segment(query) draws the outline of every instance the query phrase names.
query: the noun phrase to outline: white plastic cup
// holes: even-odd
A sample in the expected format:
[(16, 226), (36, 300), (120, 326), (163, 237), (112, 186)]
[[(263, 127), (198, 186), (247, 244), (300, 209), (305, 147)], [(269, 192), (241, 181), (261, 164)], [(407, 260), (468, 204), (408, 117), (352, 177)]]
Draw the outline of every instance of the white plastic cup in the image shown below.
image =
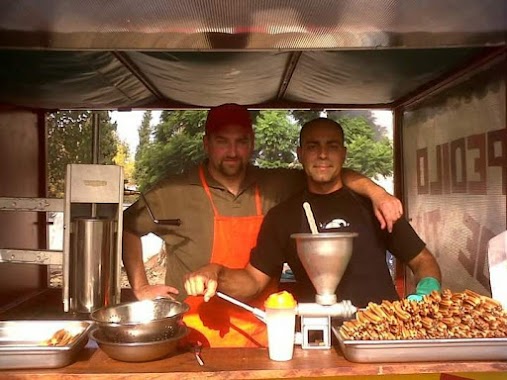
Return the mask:
[(296, 308), (272, 308), (266, 307), (266, 319), (268, 338), (268, 350), (270, 359), (276, 361), (287, 361), (292, 359), (294, 350), (295, 338), (295, 330)]

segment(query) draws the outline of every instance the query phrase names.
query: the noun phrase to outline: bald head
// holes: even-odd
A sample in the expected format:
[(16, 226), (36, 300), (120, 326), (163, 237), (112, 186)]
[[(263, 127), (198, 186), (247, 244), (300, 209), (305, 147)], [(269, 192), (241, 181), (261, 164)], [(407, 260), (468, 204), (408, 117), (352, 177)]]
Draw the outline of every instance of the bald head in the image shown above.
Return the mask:
[(320, 126), (327, 126), (336, 128), (339, 132), (343, 143), (344, 141), (344, 134), (342, 126), (334, 120), (326, 118), (317, 118), (307, 122), (302, 126), (299, 137), (299, 146), (303, 146), (304, 140), (308, 133), (308, 131), (315, 127)]

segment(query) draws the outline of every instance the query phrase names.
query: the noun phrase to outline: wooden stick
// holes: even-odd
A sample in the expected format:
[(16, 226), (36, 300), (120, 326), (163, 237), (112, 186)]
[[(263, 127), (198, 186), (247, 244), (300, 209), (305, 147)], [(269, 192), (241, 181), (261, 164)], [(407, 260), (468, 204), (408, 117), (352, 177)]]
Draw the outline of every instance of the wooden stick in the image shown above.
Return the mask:
[(317, 234), (319, 233), (317, 227), (310, 205), (308, 202), (304, 202), (303, 205), (310, 228), (312, 234)]

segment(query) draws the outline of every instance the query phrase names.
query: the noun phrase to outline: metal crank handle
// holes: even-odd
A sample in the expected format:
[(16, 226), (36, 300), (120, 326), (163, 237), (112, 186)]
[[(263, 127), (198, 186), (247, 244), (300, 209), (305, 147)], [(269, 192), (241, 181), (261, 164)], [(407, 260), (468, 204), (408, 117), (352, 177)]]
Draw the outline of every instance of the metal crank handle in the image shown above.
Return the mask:
[(191, 348), (192, 348), (194, 355), (197, 361), (200, 366), (204, 366), (204, 362), (201, 356), (202, 347), (202, 343), (199, 341), (198, 341), (194, 344), (193, 344)]
[(253, 313), (255, 317), (256, 317), (264, 323), (266, 319), (264, 311), (246, 304), (240, 301), (221, 292), (217, 291), (216, 294), (218, 297), (223, 299), (236, 305)]
[(197, 364), (198, 362), (200, 366), (203, 366), (204, 364), (203, 360), (202, 362), (201, 354), (195, 354), (195, 358), (197, 359)]
[(253, 312), (254, 316), (258, 318), (261, 322), (266, 323), (266, 315), (265, 311), (261, 310), (257, 308), (254, 308)]
[(197, 361), (200, 366), (204, 366), (204, 361), (203, 361), (201, 356), (200, 353), (195, 353), (195, 356)]

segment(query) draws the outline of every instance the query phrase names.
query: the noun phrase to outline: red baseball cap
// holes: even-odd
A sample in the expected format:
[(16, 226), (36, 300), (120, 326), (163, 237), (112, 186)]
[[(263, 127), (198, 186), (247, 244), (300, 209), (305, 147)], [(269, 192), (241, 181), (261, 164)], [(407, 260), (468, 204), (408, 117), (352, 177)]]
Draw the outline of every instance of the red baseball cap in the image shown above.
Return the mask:
[(244, 106), (233, 103), (228, 103), (210, 109), (208, 113), (205, 128), (206, 135), (214, 133), (218, 131), (225, 126), (230, 125), (237, 125), (243, 128), (247, 132), (253, 134), (252, 121), (248, 109)]

